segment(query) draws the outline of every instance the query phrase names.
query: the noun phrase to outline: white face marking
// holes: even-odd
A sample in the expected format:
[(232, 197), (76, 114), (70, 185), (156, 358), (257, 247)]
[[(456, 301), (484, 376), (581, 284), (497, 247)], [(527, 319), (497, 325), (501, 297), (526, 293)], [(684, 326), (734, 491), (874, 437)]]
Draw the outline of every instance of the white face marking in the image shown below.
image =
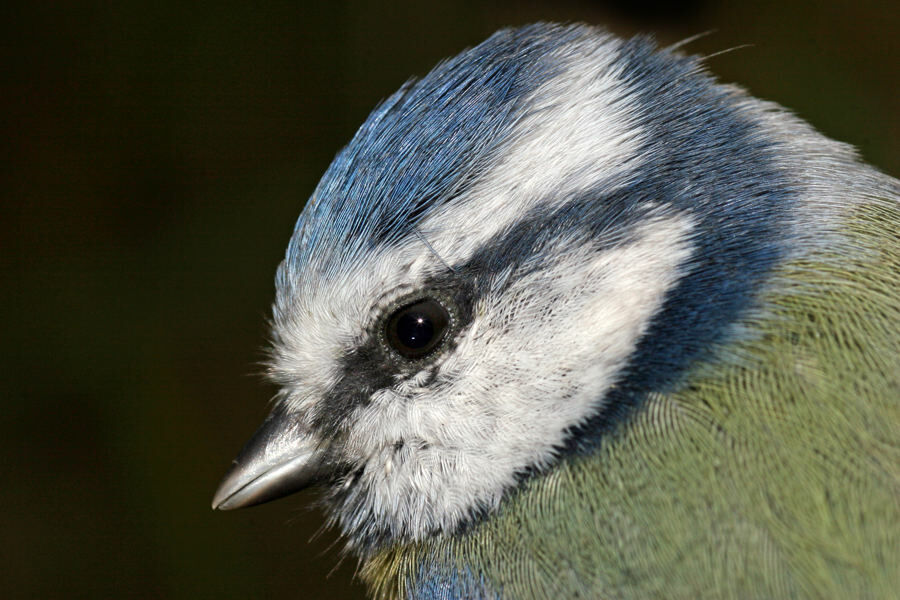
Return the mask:
[[(476, 507), (494, 507), (514, 482), (516, 473), (527, 467), (548, 465), (566, 430), (593, 413), (681, 272), (679, 268), (690, 256), (690, 222), (685, 216), (650, 217), (638, 228), (631, 243), (605, 251), (560, 243), (540, 270), (519, 278), (499, 293), (485, 295), (475, 307), (473, 323), (458, 337), (455, 350), (439, 358), (440, 386), (414, 376), (372, 396), (368, 405), (359, 408), (346, 420), (341, 457), (362, 470), (352, 488), (346, 481), (345, 493), (363, 497), (364, 510), (341, 524), (351, 531), (368, 525), (353, 519), (376, 519), (382, 529), (399, 538), (418, 539), (439, 530), (453, 530)], [(325, 342), (328, 327), (336, 337), (319, 346), (298, 343), (290, 354), (297, 369), (299, 354), (335, 355), (346, 349), (340, 341), (364, 331), (372, 317), (363, 299), (371, 298), (380, 278), (360, 267), (340, 294), (327, 300), (348, 307), (355, 302), (355, 310), (331, 311), (328, 320), (316, 320), (294, 331)], [(307, 392), (309, 377), (298, 379), (299, 402), (292, 394), (287, 406), (299, 415), (317, 400)], [(414, 261), (415, 266), (406, 276), (421, 282), (432, 270)], [(397, 253), (406, 258), (411, 249)]]
[[(368, 403), (355, 409), (342, 425), (340, 456), (356, 468), (355, 477), (340, 484), (357, 509), (336, 516), (351, 537), (374, 519), (379, 530), (408, 540), (456, 527), (477, 507), (495, 507), (523, 468), (547, 465), (568, 429), (592, 414), (679, 276), (679, 266), (689, 258), (691, 222), (685, 215), (662, 214), (646, 217), (629, 242), (602, 252), (562, 237), (544, 255), (538, 271), (488, 274), (494, 291), (478, 298), (471, 323), (457, 336), (455, 348), (437, 358), (438, 378), (411, 376), (371, 395)], [(284, 407), (301, 421), (341, 377), (341, 357), (364, 341), (379, 315), (376, 310), (446, 271), (444, 263), (463, 264), (478, 249), (516, 223), (532, 208), (550, 210), (589, 188), (601, 197), (624, 185), (638, 166), (641, 131), (633, 122), (635, 112), (625, 97), (626, 89), (612, 65), (618, 41), (594, 37), (558, 51), (565, 73), (538, 88), (513, 134), (514, 142), (472, 188), (423, 222), (419, 228), (444, 261), (440, 261), (413, 235), (404, 245), (371, 253), (329, 279), (315, 276), (324, 265), (307, 265), (309, 277), (294, 273), (294, 295), (276, 309), (274, 375), (284, 386)]]
[(356, 493), (365, 494), (368, 505), (395, 536), (414, 540), (438, 530), (453, 530), (477, 506), (495, 507), (523, 467), (548, 465), (567, 430), (595, 412), (601, 398), (627, 360), (667, 292), (679, 278), (679, 266), (690, 257), (690, 222), (683, 216), (651, 219), (640, 227), (632, 243), (600, 253), (583, 247), (559, 249), (558, 260), (513, 284), (501, 294), (483, 297), (475, 309), (475, 321), (460, 336), (456, 349), (438, 361), (442, 385), (384, 389), (351, 416), (344, 451), (353, 462), (366, 465), (356, 484)]

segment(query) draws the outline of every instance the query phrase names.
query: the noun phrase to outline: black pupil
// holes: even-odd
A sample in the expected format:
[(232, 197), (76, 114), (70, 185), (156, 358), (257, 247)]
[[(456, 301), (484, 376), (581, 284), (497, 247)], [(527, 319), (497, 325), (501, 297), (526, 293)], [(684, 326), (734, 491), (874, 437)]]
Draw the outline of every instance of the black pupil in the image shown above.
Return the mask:
[(408, 312), (401, 315), (397, 322), (397, 337), (406, 346), (410, 348), (417, 349), (424, 347), (431, 341), (434, 336), (434, 325), (427, 315), (414, 312)]
[(432, 299), (424, 299), (401, 308), (392, 315), (387, 324), (387, 339), (393, 349), (406, 358), (418, 358), (427, 354), (440, 344), (445, 334), (449, 321), (449, 314), (441, 304)]

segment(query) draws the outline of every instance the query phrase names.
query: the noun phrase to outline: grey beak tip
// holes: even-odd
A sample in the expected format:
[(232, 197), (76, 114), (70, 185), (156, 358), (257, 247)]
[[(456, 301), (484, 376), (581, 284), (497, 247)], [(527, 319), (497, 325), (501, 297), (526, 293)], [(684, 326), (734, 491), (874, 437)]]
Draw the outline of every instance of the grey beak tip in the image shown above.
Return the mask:
[(240, 452), (225, 475), (214, 495), (211, 505), (214, 510), (230, 510), (254, 505), (274, 500), (301, 490), (316, 482), (322, 473), (323, 457), (314, 440), (281, 414), (273, 413)]
[(214, 510), (228, 510), (234, 508), (227, 502), (234, 493), (235, 481), (234, 473), (238, 468), (238, 461), (234, 460), (223, 478), (220, 482), (213, 496), (211, 507)]

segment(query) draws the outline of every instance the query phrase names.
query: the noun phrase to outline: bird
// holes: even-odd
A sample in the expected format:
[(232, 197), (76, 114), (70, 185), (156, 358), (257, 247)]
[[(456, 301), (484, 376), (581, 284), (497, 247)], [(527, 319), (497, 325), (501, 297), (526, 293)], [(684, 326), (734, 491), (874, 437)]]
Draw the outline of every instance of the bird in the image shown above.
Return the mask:
[(300, 215), (277, 273), (267, 373), (279, 388), (269, 416), (240, 452), (214, 495), (213, 508), (224, 510), (259, 504), (314, 486), (372, 598), (896, 598), (900, 577), (900, 182), (861, 161), (853, 148), (825, 137), (788, 110), (713, 78), (702, 59), (642, 36), (624, 39), (593, 25), (538, 23), (502, 30), (407, 84), (378, 105), (328, 168)]

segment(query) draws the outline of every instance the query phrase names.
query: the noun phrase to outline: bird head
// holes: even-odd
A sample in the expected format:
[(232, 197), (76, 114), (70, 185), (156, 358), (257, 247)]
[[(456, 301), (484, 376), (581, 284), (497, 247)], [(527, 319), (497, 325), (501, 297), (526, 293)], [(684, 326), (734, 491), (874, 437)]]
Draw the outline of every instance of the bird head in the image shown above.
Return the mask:
[(277, 275), (277, 296), (273, 310), (270, 373), (281, 389), (272, 413), (240, 454), (215, 495), (214, 508), (230, 509), (274, 499), (315, 483), (321, 485), (332, 518), (359, 552), (457, 530), (493, 511), (527, 479), (590, 447), (610, 424), (626, 418), (648, 393), (677, 387), (688, 371), (731, 335), (738, 317), (753, 308), (753, 292), (785, 250), (791, 234), (789, 183), (776, 159), (778, 143), (759, 123), (766, 110), (736, 89), (714, 83), (695, 59), (657, 48), (647, 38), (622, 41), (590, 27), (538, 25), (500, 32), (406, 85), (376, 108), (326, 172), (301, 215)]

